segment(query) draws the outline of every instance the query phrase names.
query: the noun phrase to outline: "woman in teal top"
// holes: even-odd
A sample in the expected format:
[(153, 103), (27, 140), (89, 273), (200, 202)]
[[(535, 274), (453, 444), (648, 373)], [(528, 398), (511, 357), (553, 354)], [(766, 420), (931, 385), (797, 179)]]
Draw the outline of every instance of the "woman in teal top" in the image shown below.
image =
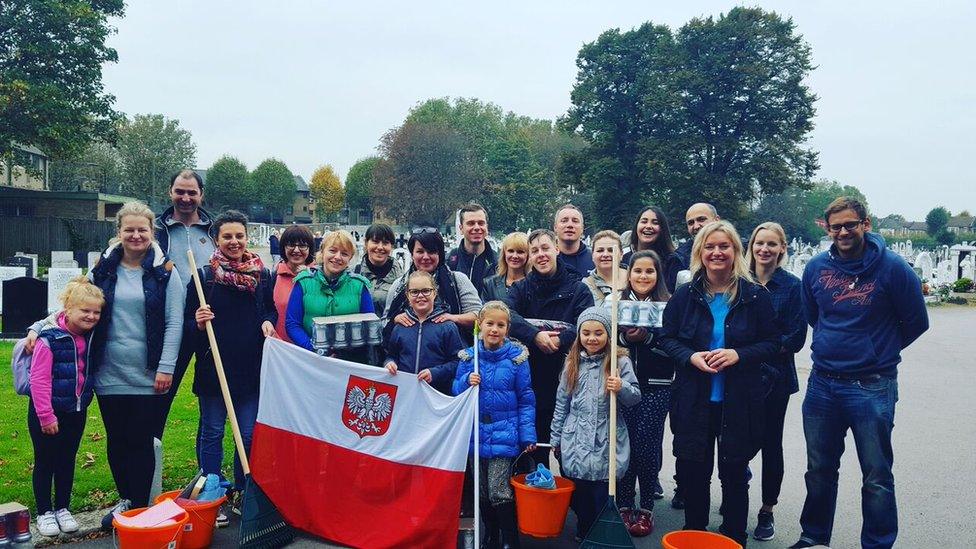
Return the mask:
[[(374, 312), (370, 283), (365, 277), (348, 271), (349, 262), (356, 253), (352, 238), (346, 231), (338, 230), (329, 234), (323, 239), (318, 258), (321, 262), (321, 268), (307, 270), (296, 277), (286, 312), (286, 330), (293, 343), (313, 352), (313, 318), (318, 317), (344, 315)], [(366, 353), (353, 351), (337, 353), (340, 358), (362, 362)]]

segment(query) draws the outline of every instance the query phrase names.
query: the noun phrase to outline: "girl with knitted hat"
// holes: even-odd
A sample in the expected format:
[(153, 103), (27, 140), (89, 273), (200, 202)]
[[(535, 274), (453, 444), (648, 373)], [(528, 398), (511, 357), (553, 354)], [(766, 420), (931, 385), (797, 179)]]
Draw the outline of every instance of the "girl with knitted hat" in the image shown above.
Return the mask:
[[(577, 516), (577, 537), (583, 538), (606, 503), (609, 485), (609, 424), (610, 392), (616, 393), (622, 407), (635, 406), (641, 399), (639, 383), (625, 349), (618, 349), (617, 357), (610, 357), (611, 315), (604, 307), (590, 307), (583, 311), (577, 322), (577, 337), (568, 354), (559, 382), (551, 431), (551, 442), (564, 476), (572, 480), (575, 486), (570, 505)], [(618, 478), (625, 474), (629, 463), (630, 449), (628, 433), (622, 410), (618, 409), (616, 441), (617, 473)], [(617, 375), (611, 375), (611, 362), (617, 360)]]

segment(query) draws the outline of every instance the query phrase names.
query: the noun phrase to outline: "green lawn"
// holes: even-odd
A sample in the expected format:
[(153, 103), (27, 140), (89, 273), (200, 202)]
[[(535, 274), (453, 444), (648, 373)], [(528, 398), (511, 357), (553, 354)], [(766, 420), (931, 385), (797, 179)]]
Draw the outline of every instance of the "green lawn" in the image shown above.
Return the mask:
[[(33, 460), (32, 446), (26, 423), (28, 398), (14, 393), (10, 365), (13, 342), (0, 342), (0, 502), (16, 501), (30, 507), (33, 512), (35, 506), (31, 483)], [(87, 510), (106, 507), (114, 504), (118, 497), (106, 458), (105, 433), (97, 403), (93, 403), (88, 409), (88, 419), (86, 429), (77, 458), (71, 511)], [(191, 390), (192, 380), (192, 364), (171, 410), (165, 437), (163, 475), (163, 490), (179, 489), (196, 473), (195, 443), (196, 429), (199, 413), (196, 399)], [(232, 477), (232, 454), (233, 442), (228, 427), (225, 439), (225, 457), (224, 470)]]

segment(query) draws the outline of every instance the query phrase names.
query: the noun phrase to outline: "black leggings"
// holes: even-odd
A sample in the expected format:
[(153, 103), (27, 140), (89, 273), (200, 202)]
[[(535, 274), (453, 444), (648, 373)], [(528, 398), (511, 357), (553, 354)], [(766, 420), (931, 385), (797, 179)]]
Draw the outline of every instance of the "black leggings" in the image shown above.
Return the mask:
[(131, 500), (133, 507), (144, 507), (148, 505), (155, 463), (154, 440), (162, 395), (98, 395), (98, 401), (106, 431), (107, 441), (107, 458), (120, 498)]
[[(710, 508), (710, 485), (714, 464), (714, 449), (722, 424), (722, 403), (710, 403), (710, 417), (707, 458), (704, 462), (681, 459), (675, 460), (680, 489), (685, 499), (685, 530), (705, 530), (708, 524)], [(720, 532), (745, 546), (747, 537), (746, 531), (748, 511), (748, 462), (725, 459), (720, 448), (718, 469), (722, 490), (723, 521)]]
[(765, 429), (762, 450), (762, 504), (772, 506), (777, 504), (784, 475), (784, 461), (783, 438), (785, 417), (790, 396), (776, 396), (770, 395), (765, 402)]
[[(58, 423), (58, 432), (53, 435), (43, 434), (32, 400), (28, 400), (28, 430), (32, 441), (34, 456), (34, 467), (32, 475), (33, 488), (38, 516), (50, 511), (69, 508), (74, 476), (75, 460), (86, 423), (86, 411), (55, 411)], [(54, 486), (54, 507), (51, 499), (52, 481)]]
[(193, 354), (193, 345), (184, 341), (179, 352), (170, 390), (166, 393), (160, 396), (159, 402), (157, 408), (157, 414), (155, 419), (154, 436), (162, 442), (163, 436), (171, 407), (176, 396)]

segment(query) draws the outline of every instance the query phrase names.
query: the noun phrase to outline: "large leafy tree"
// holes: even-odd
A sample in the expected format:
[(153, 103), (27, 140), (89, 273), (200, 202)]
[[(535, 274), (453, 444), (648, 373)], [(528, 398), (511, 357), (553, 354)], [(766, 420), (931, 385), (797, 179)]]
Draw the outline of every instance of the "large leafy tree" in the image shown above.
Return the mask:
[(867, 209), (868, 203), (862, 192), (854, 186), (840, 184), (834, 181), (817, 181), (808, 188), (791, 187), (781, 192), (764, 196), (751, 217), (753, 225), (767, 221), (776, 221), (783, 227), (789, 239), (797, 237), (806, 242), (818, 242), (825, 234), (822, 226), (824, 209), (837, 197), (846, 196), (858, 199)]
[(314, 172), (309, 186), (312, 198), (316, 203), (316, 217), (321, 221), (327, 216), (337, 213), (342, 209), (345, 198), (345, 192), (340, 179), (331, 165), (323, 165)]
[(124, 177), (122, 193), (147, 200), (151, 205), (160, 205), (168, 202), (168, 178), (179, 170), (194, 167), (196, 154), (196, 146), (189, 131), (181, 127), (178, 120), (165, 118), (162, 114), (146, 114), (123, 120), (119, 129), (118, 149), (122, 159), (123, 177)]
[(282, 219), (285, 209), (294, 203), (296, 184), (292, 173), (284, 162), (275, 158), (269, 158), (258, 165), (250, 174), (248, 185), (248, 196), (254, 197), (253, 206), (263, 207), (269, 214), (271, 219)]
[(33, 144), (55, 159), (72, 159), (81, 154), (93, 139), (112, 139), (118, 114), (113, 110), (114, 97), (104, 92), (102, 81), (102, 64), (118, 61), (115, 50), (105, 45), (106, 37), (115, 30), (108, 24), (108, 17), (122, 17), (125, 3), (121, 0), (4, 0), (0, 5), (0, 158), (11, 156), (13, 143)]
[(380, 147), (383, 159), (375, 168), (374, 204), (396, 219), (409, 223), (442, 226), (458, 206), (480, 194), (480, 182), (476, 163), (466, 145), (465, 137), (445, 123), (426, 123), (409, 121), (384, 135)]
[(779, 192), (791, 186), (808, 186), (818, 166), (816, 153), (803, 146), (812, 126), (815, 97), (803, 82), (812, 67), (809, 47), (797, 33), (792, 21), (758, 8), (734, 8), (724, 16), (693, 19), (676, 31), (649, 22), (631, 31), (610, 30), (582, 48), (577, 58), (578, 74), (571, 96), (573, 105), (563, 121), (566, 127), (580, 133), (592, 145), (576, 163), (573, 182), (593, 196), (599, 225), (625, 227), (644, 202), (660, 203), (673, 215), (681, 215), (689, 204), (702, 200), (715, 204), (726, 218), (737, 220), (748, 215), (748, 204), (760, 195)]
[(247, 166), (234, 156), (223, 155), (207, 170), (205, 196), (207, 203), (216, 209), (232, 208), (245, 210), (249, 204), (256, 201), (256, 197), (252, 195), (253, 191), (249, 183)]
[(358, 160), (351, 168), (347, 175), (345, 185), (345, 202), (351, 209), (368, 209), (372, 207), (372, 198), (374, 186), (374, 172), (381, 159), (377, 156), (372, 156)]
[(944, 207), (940, 206), (930, 210), (926, 216), (925, 221), (927, 228), (927, 233), (934, 238), (947, 229), (948, 223), (951, 216), (950, 212)]

